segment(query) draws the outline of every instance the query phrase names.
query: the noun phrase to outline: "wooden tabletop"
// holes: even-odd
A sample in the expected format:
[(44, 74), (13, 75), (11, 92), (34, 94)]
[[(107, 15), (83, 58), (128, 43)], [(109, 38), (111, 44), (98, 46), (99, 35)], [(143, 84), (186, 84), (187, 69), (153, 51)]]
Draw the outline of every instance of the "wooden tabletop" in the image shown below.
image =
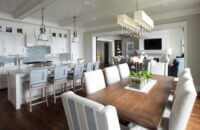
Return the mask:
[(112, 105), (116, 107), (119, 118), (126, 121), (132, 122), (147, 128), (150, 129), (156, 129), (158, 128), (161, 121), (163, 112), (165, 107), (171, 90), (175, 84), (174, 85), (173, 77), (159, 76), (155, 75), (151, 78), (157, 80), (157, 82), (147, 94), (130, 90), (125, 89), (123, 88), (129, 84), (129, 80), (128, 79), (122, 80), (121, 81), (95, 93), (89, 96), (87, 96), (87, 98), (95, 101), (100, 103), (104, 105)]

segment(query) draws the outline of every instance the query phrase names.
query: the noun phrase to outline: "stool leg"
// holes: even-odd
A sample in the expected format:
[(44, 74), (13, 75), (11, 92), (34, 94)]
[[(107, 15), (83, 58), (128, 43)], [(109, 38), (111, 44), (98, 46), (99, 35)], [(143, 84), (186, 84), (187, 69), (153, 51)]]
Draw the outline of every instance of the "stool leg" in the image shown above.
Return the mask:
[(45, 88), (45, 92), (46, 102), (47, 107), (48, 105), (48, 97), (47, 86)]
[(54, 103), (56, 103), (56, 100), (55, 95), (56, 97), (55, 90), (55, 82), (53, 85), (54, 97)]
[(85, 92), (84, 87), (84, 80), (82, 76), (81, 78), (81, 86), (83, 90), (83, 94)]
[(75, 92), (76, 79), (74, 77), (73, 80), (73, 91)]
[(43, 99), (43, 87), (41, 90), (41, 96)]
[(30, 107), (29, 105), (30, 109), (30, 112), (32, 112), (32, 89), (30, 87), (29, 95), (30, 93), (29, 98), (30, 101), (29, 102)]

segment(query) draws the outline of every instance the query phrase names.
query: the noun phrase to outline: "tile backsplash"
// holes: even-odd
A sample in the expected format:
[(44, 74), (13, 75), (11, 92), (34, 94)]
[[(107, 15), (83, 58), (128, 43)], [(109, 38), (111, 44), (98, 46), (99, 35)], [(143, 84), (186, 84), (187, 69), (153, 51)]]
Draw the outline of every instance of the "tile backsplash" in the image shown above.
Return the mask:
[[(5, 64), (12, 64), (14, 63), (16, 65), (17, 58), (20, 57), (24, 57), (23, 62), (27, 62), (42, 61), (62, 61), (60, 60), (65, 61), (70, 60), (71, 56), (71, 54), (69, 53), (56, 54), (52, 54), (50, 53), (51, 49), (50, 51), (51, 48), (47, 46), (36, 46), (32, 47), (27, 47), (27, 50), (26, 55), (21, 55), (5, 56), (0, 56), (0, 67), (5, 66), (7, 65)], [(62, 56), (62, 60), (61, 58)]]

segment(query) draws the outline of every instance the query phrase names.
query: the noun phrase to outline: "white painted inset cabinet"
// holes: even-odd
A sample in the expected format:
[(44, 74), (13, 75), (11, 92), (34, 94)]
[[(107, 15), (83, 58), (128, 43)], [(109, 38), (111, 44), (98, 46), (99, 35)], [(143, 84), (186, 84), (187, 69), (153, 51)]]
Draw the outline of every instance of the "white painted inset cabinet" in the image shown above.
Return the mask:
[(51, 53), (67, 53), (67, 39), (65, 38), (56, 37), (52, 37), (52, 38), (51, 42), (52, 40), (51, 45)]
[(18, 55), (25, 54), (26, 52), (24, 37), (24, 34), (20, 34), (6, 33), (2, 32), (1, 34), (0, 32), (0, 55)]

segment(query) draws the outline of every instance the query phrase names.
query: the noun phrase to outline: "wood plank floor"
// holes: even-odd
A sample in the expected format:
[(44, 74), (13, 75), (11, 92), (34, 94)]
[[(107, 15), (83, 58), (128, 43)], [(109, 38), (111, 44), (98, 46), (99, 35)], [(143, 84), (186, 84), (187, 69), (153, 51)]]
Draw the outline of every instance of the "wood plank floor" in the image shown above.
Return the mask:
[[(0, 91), (0, 130), (11, 129), (13, 130), (18, 129), (20, 130), (25, 129), (63, 129), (68, 130), (68, 128), (64, 111), (61, 100), (59, 98), (56, 104), (53, 103), (53, 99), (49, 98), (49, 107), (45, 107), (47, 106), (45, 104), (41, 104), (33, 107), (33, 111), (34, 112), (30, 113), (28, 108), (22, 105), (22, 109), (17, 111), (14, 108), (8, 101), (7, 98), (7, 90), (2, 90), (4, 91)], [(200, 128), (200, 96), (199, 96), (196, 101), (195, 105), (188, 124), (187, 130), (199, 130)], [(80, 95), (82, 95), (81, 92)]]

